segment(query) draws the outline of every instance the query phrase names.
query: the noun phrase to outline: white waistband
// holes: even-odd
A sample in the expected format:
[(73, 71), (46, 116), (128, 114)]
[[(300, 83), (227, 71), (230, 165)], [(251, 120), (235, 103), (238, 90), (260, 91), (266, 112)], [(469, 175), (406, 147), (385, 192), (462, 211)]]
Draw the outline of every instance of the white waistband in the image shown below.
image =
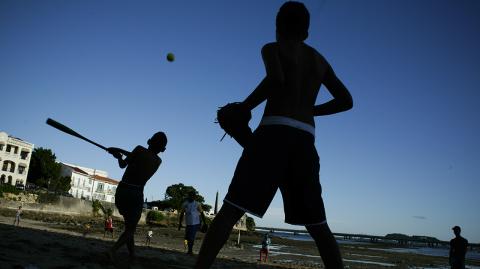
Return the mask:
[(307, 132), (315, 136), (315, 127), (311, 125), (291, 118), (283, 116), (266, 116), (264, 117), (263, 117), (260, 123), (260, 127), (262, 125), (284, 125), (299, 129)]

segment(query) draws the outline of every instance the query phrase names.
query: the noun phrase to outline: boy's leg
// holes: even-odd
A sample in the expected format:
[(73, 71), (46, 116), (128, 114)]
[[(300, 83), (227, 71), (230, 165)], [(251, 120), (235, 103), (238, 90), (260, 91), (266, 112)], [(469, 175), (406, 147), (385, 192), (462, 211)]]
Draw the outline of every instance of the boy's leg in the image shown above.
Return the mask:
[(124, 232), (122, 233), (116, 242), (112, 247), (109, 252), (109, 255), (113, 258), (114, 254), (122, 245), (126, 244), (129, 251), (130, 257), (134, 257), (134, 235), (138, 221), (140, 217), (136, 218), (136, 217), (132, 218), (124, 216), (125, 228)]
[(309, 225), (305, 226), (309, 233), (311, 235), (315, 242), (323, 261), (325, 268), (330, 269), (344, 268), (342, 259), (340, 251), (337, 242), (329, 228), (328, 223), (317, 225)]
[(195, 241), (196, 235), (197, 232), (200, 226), (199, 224), (197, 225), (192, 225), (190, 228), (188, 242), (188, 254), (193, 254), (193, 246)]
[(218, 253), (229, 237), (233, 227), (238, 220), (242, 217), (245, 212), (225, 202), (217, 215), (214, 219), (204, 239), (194, 268), (200, 269), (204, 269), (209, 268), (213, 263)]

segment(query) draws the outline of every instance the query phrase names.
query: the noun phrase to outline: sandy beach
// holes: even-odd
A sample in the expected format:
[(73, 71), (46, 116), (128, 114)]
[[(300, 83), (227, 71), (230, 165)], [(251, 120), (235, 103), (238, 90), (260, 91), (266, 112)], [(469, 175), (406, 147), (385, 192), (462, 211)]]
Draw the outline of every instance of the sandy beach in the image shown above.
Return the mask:
[[(196, 257), (185, 254), (183, 243), (183, 230), (179, 231), (173, 227), (151, 227), (143, 224), (138, 227), (136, 235), (137, 259), (133, 265), (128, 266), (126, 248), (120, 250), (117, 263), (113, 265), (104, 253), (114, 242), (108, 235), (103, 239), (103, 219), (98, 217), (72, 216), (25, 211), (19, 228), (12, 225), (14, 211), (10, 209), (0, 208), (0, 268), (27, 268), (32, 269), (63, 268), (192, 268)], [(321, 261), (313, 242), (283, 239), (274, 237), (269, 261), (263, 264), (258, 261), (259, 244), (262, 235), (255, 233), (243, 233), (241, 239), (241, 247), (236, 246), (237, 234), (233, 233), (229, 240), (220, 253), (213, 268), (298, 268), (323, 268)], [(377, 244), (340, 244), (346, 268), (447, 268), (447, 258), (407, 253), (393, 253), (385, 251), (385, 247)], [(114, 219), (115, 239), (123, 228), (121, 219)], [(148, 230), (152, 230), (154, 234), (150, 247), (145, 246), (145, 236)], [(198, 253), (204, 234), (199, 233), (193, 252)], [(84, 224), (88, 222), (92, 223), (92, 228), (84, 235)], [(479, 268), (480, 262), (474, 260), (467, 263)]]

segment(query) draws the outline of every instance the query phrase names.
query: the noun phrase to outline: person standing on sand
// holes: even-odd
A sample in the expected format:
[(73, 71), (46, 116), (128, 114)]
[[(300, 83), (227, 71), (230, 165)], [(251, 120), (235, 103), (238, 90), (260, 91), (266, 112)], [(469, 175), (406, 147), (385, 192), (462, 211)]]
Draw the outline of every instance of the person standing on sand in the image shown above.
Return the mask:
[(20, 221), (22, 213), (22, 206), (19, 206), (17, 210), (16, 211), (15, 219), (14, 220), (13, 225), (19, 226)]
[(201, 204), (195, 201), (196, 195), (197, 194), (193, 191), (188, 194), (187, 200), (183, 203), (181, 212), (180, 213), (178, 230), (180, 230), (182, 225), (184, 214), (186, 221), (185, 219), (186, 224), (185, 235), (184, 240), (187, 240), (188, 254), (193, 254), (193, 247), (197, 231), (200, 229), (200, 216), (205, 226), (206, 224), (205, 216), (202, 209)]
[(146, 235), (146, 239), (145, 244), (146, 246), (150, 246), (151, 240), (151, 239), (153, 236), (153, 231), (149, 230)]
[(103, 238), (105, 238), (106, 233), (109, 232), (111, 233), (112, 240), (114, 238), (113, 221), (112, 217), (110, 214), (105, 221), (104, 229), (104, 233)]
[[(161, 160), (157, 154), (165, 151), (167, 143), (167, 136), (162, 132), (157, 132), (147, 141), (148, 149), (138, 145), (132, 152), (117, 148), (108, 148), (108, 152), (112, 154), (118, 161), (120, 168), (126, 168), (122, 179), (117, 188), (115, 195), (115, 204), (124, 219), (125, 229), (111, 249), (107, 253), (112, 262), (116, 262), (116, 252), (121, 246), (126, 245), (128, 249), (130, 262), (135, 261), (134, 236), (139, 219), (140, 220), (144, 202), (143, 193), (144, 186), (157, 170), (161, 164)], [(122, 156), (126, 156), (125, 160)]]
[(460, 236), (461, 230), (462, 229), (458, 226), (454, 226), (452, 229), (455, 235), (455, 238), (450, 241), (449, 262), (451, 269), (465, 269), (465, 257), (467, 252), (468, 246), (468, 240)]
[(262, 260), (262, 253), (264, 256), (263, 262), (267, 262), (269, 251), (269, 247), (271, 243), (271, 238), (270, 240), (269, 232), (266, 232), (264, 236), (262, 242), (262, 246), (260, 250), (260, 263)]
[[(284, 205), (286, 223), (305, 226), (315, 242), (326, 268), (344, 268), (338, 245), (327, 223), (323, 200), (321, 196), (322, 190), (319, 179), (319, 158), (314, 144), (315, 136), (315, 126), (314, 117), (334, 114), (351, 109), (353, 105), (352, 97), (347, 89), (337, 77), (331, 66), (322, 55), (303, 41), (308, 37), (309, 12), (301, 2), (289, 1), (281, 6), (276, 18), (276, 41), (265, 45), (261, 51), (266, 71), (266, 76), (253, 92), (241, 104), (247, 110), (251, 110), (266, 100), (265, 110), (259, 126), (248, 140), (238, 163), (222, 207), (212, 223), (204, 239), (194, 268), (201, 269), (211, 268), (216, 256), (228, 238), (235, 223), (246, 212), (259, 217), (264, 215), (279, 187), (282, 194)], [(315, 105), (321, 84), (326, 87), (334, 99), (323, 104)]]

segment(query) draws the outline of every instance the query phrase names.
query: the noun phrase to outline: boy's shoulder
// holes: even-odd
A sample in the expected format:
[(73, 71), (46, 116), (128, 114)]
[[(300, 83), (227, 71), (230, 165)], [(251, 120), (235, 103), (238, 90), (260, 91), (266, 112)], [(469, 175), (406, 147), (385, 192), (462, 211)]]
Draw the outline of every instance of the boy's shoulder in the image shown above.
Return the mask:
[[(303, 42), (302, 41), (301, 46), (304, 50), (305, 50), (309, 51), (317, 60), (323, 63), (327, 63), (327, 61), (325, 58), (318, 50), (311, 46)], [(267, 43), (261, 48), (262, 54), (277, 51), (279, 50), (279, 42), (269, 42), (271, 43)]]

